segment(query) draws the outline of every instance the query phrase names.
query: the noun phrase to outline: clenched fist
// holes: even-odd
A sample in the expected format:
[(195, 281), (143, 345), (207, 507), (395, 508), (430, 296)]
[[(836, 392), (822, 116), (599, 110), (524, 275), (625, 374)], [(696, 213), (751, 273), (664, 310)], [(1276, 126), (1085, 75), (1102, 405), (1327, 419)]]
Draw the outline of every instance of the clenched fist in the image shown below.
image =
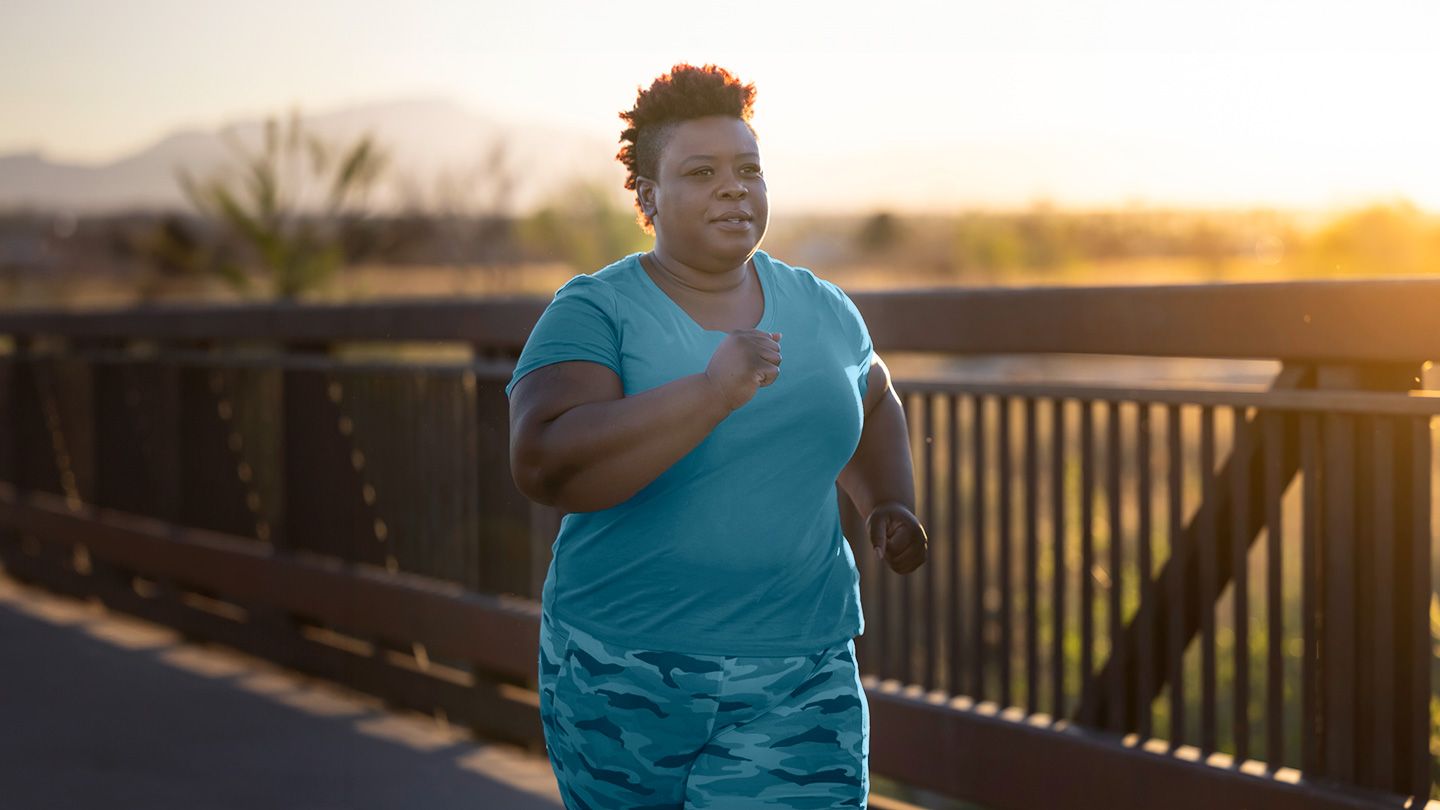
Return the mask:
[(730, 331), (713, 353), (705, 372), (729, 409), (733, 411), (748, 403), (760, 388), (773, 384), (778, 377), (781, 358), (779, 342), (782, 333), (770, 333), (751, 329)]
[(928, 540), (925, 530), (915, 515), (904, 505), (892, 502), (875, 506), (867, 520), (867, 528), (871, 542), (878, 557), (886, 562), (896, 573), (905, 574), (915, 570), (925, 563), (928, 557)]

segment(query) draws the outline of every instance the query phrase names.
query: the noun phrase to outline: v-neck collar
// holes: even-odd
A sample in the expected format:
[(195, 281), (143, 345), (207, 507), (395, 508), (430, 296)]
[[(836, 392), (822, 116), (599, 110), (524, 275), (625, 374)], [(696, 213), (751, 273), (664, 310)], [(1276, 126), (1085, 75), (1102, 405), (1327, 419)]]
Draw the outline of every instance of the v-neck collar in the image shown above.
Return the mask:
[[(641, 276), (643, 283), (671, 307), (683, 321), (689, 323), (692, 328), (701, 332), (720, 335), (729, 334), (726, 330), (705, 329), (692, 316), (655, 282), (641, 262), (642, 251), (631, 256), (637, 273)], [(750, 328), (763, 331), (768, 331), (775, 307), (772, 287), (766, 267), (767, 262), (762, 258), (761, 252), (757, 250), (749, 260), (753, 265), (762, 290), (763, 304), (762, 314), (758, 323)]]

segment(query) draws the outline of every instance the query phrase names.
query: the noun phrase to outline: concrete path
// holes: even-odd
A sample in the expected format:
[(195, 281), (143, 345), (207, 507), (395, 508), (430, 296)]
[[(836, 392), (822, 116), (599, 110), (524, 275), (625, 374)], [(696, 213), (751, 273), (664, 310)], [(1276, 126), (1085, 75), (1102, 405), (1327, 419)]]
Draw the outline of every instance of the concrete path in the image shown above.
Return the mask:
[(0, 806), (10, 810), (288, 810), (553, 810), (563, 807), (548, 762), (517, 747), (477, 741), (467, 732), (425, 715), (388, 710), (376, 699), (223, 648), (186, 643), (169, 629), (21, 584), (0, 574)]

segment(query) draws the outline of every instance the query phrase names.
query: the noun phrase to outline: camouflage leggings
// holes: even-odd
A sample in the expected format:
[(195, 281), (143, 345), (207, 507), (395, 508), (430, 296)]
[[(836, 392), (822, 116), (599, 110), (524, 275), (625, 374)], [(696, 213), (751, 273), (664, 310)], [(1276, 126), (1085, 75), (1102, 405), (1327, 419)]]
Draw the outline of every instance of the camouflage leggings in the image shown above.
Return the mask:
[(869, 709), (857, 671), (853, 639), (809, 655), (786, 657), (738, 657), (632, 650), (604, 642), (542, 611), (539, 663), (540, 710), (548, 752), (567, 810), (698, 810), (702, 808), (866, 808), (868, 791)]

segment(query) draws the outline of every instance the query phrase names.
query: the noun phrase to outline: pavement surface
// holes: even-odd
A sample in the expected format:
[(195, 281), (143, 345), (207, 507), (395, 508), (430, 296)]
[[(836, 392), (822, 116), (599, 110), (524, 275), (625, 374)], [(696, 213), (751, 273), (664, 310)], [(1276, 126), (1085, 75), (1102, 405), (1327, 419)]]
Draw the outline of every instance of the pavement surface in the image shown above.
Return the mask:
[(219, 646), (190, 644), (170, 629), (16, 582), (0, 572), (0, 808), (7, 810), (406, 810), (553, 810), (563, 808), (548, 761), (518, 747), (484, 741), (428, 715), (392, 710), (372, 697)]

